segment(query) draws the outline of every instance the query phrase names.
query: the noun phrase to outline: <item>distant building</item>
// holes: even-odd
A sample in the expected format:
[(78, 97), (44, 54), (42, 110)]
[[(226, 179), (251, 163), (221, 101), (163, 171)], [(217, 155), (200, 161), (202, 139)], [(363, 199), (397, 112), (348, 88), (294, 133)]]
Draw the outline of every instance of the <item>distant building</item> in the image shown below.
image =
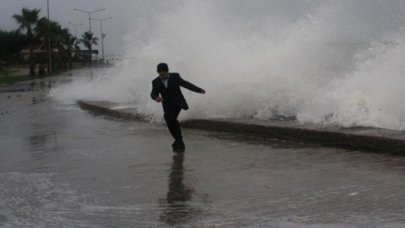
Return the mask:
[[(86, 56), (88, 56), (88, 50), (73, 50), (72, 53), (72, 60), (80, 62), (78, 61), (87, 60)], [(48, 53), (45, 47), (42, 46), (33, 50), (34, 59), (47, 59), (48, 57)], [(22, 49), (19, 54), (21, 59), (25, 60), (23, 61), (28, 61), (30, 56), (30, 50), (28, 49)], [(94, 60), (98, 60), (99, 52), (97, 49), (96, 50), (92, 50), (92, 59)], [(52, 53), (54, 55), (59, 53), (59, 49), (54, 48)]]
[[(42, 46), (40, 46), (40, 47), (33, 50), (34, 59), (35, 58), (47, 58), (48, 53), (46, 49)], [(28, 49), (22, 49), (19, 54), (21, 59), (28, 61), (30, 56), (30, 50)], [(53, 53), (59, 53), (59, 50), (57, 49), (53, 49)]]
[[(76, 50), (78, 51), (73, 51), (73, 59), (77, 61), (85, 60), (89, 53), (88, 50)], [(92, 57), (93, 61), (94, 59), (98, 59), (99, 51), (97, 50), (92, 50)]]

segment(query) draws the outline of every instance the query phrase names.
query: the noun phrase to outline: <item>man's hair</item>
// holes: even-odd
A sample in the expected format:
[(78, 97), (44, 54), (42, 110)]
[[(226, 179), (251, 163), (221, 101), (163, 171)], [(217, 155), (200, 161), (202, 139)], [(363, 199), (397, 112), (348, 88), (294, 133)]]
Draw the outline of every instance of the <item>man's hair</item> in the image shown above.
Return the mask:
[(165, 63), (159, 63), (157, 66), (157, 72), (166, 71), (168, 72), (169, 70), (168, 65)]

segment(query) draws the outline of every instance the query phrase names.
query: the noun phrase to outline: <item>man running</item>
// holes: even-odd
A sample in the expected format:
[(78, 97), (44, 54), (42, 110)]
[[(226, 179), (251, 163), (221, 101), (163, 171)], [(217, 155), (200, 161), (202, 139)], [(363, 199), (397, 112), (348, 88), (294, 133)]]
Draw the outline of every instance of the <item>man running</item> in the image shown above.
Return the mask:
[(180, 125), (177, 119), (179, 114), (182, 109), (187, 110), (189, 109), (188, 105), (181, 91), (180, 86), (188, 89), (197, 93), (205, 94), (205, 90), (198, 87), (189, 82), (182, 79), (178, 73), (169, 73), (169, 66), (165, 63), (161, 63), (157, 65), (157, 71), (160, 75), (152, 81), (152, 87), (151, 98), (157, 102), (162, 104), (164, 112), (164, 117), (169, 130), (171, 134), (175, 140), (172, 146), (174, 152), (184, 152), (185, 148), (185, 145), (183, 141), (182, 136)]

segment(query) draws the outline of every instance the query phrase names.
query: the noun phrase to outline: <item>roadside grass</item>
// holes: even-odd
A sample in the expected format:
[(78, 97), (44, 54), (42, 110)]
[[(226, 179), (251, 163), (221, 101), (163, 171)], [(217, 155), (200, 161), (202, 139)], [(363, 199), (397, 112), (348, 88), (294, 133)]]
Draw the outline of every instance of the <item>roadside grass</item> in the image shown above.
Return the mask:
[(3, 84), (13, 84), (19, 82), (33, 80), (43, 78), (51, 77), (56, 75), (62, 72), (66, 70), (61, 70), (57, 71), (50, 75), (40, 76), (33, 76), (21, 74), (21, 69), (26, 69), (29, 67), (25, 65), (14, 65), (9, 68), (5, 68), (1, 70), (0, 71), (0, 85)]
[(0, 69), (0, 78), (9, 76), (11, 72), (8, 70), (4, 69)]
[(0, 72), (0, 84), (12, 84), (17, 82), (24, 81), (28, 80), (35, 79), (35, 77), (27, 76), (19, 76), (13, 75), (14, 71), (9, 69), (1, 69)]
[(15, 84), (13, 83), (24, 81), (36, 79), (38, 77), (26, 76), (0, 76), (0, 84)]
[(24, 75), (24, 73), (20, 73), (22, 69), (26, 69), (30, 66), (26, 65), (15, 65), (0, 69), (0, 85), (5, 84), (13, 84), (19, 82), (32, 80), (51, 77), (55, 76), (63, 72), (69, 71), (75, 69), (79, 69), (89, 67), (86, 65), (81, 64), (83, 63), (73, 63), (73, 69), (63, 69), (55, 70), (52, 74), (43, 76), (34, 76)]

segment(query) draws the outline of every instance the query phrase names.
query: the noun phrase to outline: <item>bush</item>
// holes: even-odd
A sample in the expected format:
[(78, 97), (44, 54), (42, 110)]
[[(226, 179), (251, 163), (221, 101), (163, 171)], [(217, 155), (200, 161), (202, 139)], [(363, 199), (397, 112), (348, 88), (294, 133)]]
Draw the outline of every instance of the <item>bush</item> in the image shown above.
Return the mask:
[(0, 61), (0, 67), (4, 66), (6, 63), (10, 63), (18, 61), (19, 56), (18, 55), (19, 52), (23, 49), (29, 46), (26, 37), (18, 32), (14, 31), (6, 31), (0, 30), (0, 59), (3, 63), (3, 66)]

